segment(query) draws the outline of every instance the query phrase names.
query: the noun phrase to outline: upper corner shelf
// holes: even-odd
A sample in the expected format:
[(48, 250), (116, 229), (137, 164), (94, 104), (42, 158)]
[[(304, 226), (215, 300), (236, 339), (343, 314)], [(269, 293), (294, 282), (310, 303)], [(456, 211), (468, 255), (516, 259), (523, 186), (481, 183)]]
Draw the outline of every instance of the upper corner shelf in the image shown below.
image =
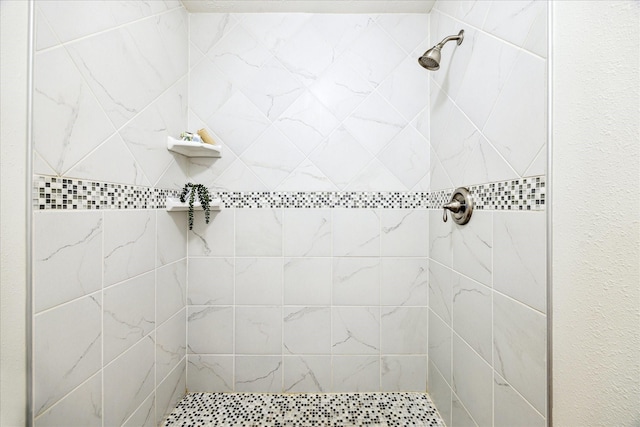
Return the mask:
[(189, 141), (185, 141), (173, 138), (169, 136), (167, 146), (168, 150), (181, 154), (188, 157), (210, 157), (217, 158), (221, 157), (221, 147), (218, 145), (206, 144), (198, 142)]

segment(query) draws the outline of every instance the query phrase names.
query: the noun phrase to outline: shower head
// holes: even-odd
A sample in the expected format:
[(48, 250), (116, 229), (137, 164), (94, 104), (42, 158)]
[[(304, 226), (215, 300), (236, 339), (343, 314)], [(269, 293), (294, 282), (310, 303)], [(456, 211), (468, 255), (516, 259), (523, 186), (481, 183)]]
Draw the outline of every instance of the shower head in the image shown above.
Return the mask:
[(430, 49), (425, 52), (418, 60), (419, 64), (426, 69), (435, 71), (439, 69), (441, 58), (441, 50), (444, 45), (448, 42), (453, 40), (457, 40), (457, 45), (460, 45), (462, 43), (464, 36), (464, 30), (461, 30), (457, 35), (453, 36), (449, 36), (444, 39), (439, 43)]

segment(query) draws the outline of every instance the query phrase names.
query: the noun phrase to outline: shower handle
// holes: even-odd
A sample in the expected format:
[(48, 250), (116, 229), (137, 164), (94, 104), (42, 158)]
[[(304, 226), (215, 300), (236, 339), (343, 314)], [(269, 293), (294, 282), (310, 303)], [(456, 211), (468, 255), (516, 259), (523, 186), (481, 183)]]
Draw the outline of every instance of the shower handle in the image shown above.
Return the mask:
[(465, 187), (459, 187), (453, 193), (450, 202), (443, 205), (443, 221), (447, 223), (447, 210), (451, 211), (451, 217), (456, 224), (463, 225), (469, 222), (473, 209), (473, 201), (470, 192)]

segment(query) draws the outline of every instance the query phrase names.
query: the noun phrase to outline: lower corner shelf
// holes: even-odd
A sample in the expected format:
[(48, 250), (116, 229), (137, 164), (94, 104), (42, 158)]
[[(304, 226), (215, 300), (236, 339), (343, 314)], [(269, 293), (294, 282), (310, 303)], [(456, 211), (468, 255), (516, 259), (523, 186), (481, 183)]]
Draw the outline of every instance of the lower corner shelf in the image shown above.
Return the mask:
[[(170, 212), (187, 211), (189, 210), (189, 202), (181, 202), (179, 198), (167, 197), (166, 202), (166, 210)], [(214, 198), (210, 200), (209, 206), (211, 211), (220, 210), (222, 203), (220, 198)], [(198, 201), (194, 201), (194, 210), (203, 210), (201, 203)]]

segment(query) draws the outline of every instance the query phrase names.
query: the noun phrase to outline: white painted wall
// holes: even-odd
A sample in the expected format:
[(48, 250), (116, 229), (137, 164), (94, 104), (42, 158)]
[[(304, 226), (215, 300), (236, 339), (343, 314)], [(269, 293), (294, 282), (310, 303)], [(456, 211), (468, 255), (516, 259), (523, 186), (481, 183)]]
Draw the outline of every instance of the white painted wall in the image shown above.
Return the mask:
[(553, 136), (552, 149), (553, 300), (554, 426), (610, 425), (623, 426), (640, 426), (640, 237), (639, 233), (640, 207), (638, 199), (640, 183), (639, 96), (639, 18), (640, 3), (636, 1), (589, 1), (573, 2), (553, 1)]
[(28, 2), (4, 0), (0, 1), (0, 94), (0, 190), (0, 383), (0, 426), (16, 426), (25, 425), (26, 376), (25, 335), (25, 229), (26, 135), (28, 16)]

